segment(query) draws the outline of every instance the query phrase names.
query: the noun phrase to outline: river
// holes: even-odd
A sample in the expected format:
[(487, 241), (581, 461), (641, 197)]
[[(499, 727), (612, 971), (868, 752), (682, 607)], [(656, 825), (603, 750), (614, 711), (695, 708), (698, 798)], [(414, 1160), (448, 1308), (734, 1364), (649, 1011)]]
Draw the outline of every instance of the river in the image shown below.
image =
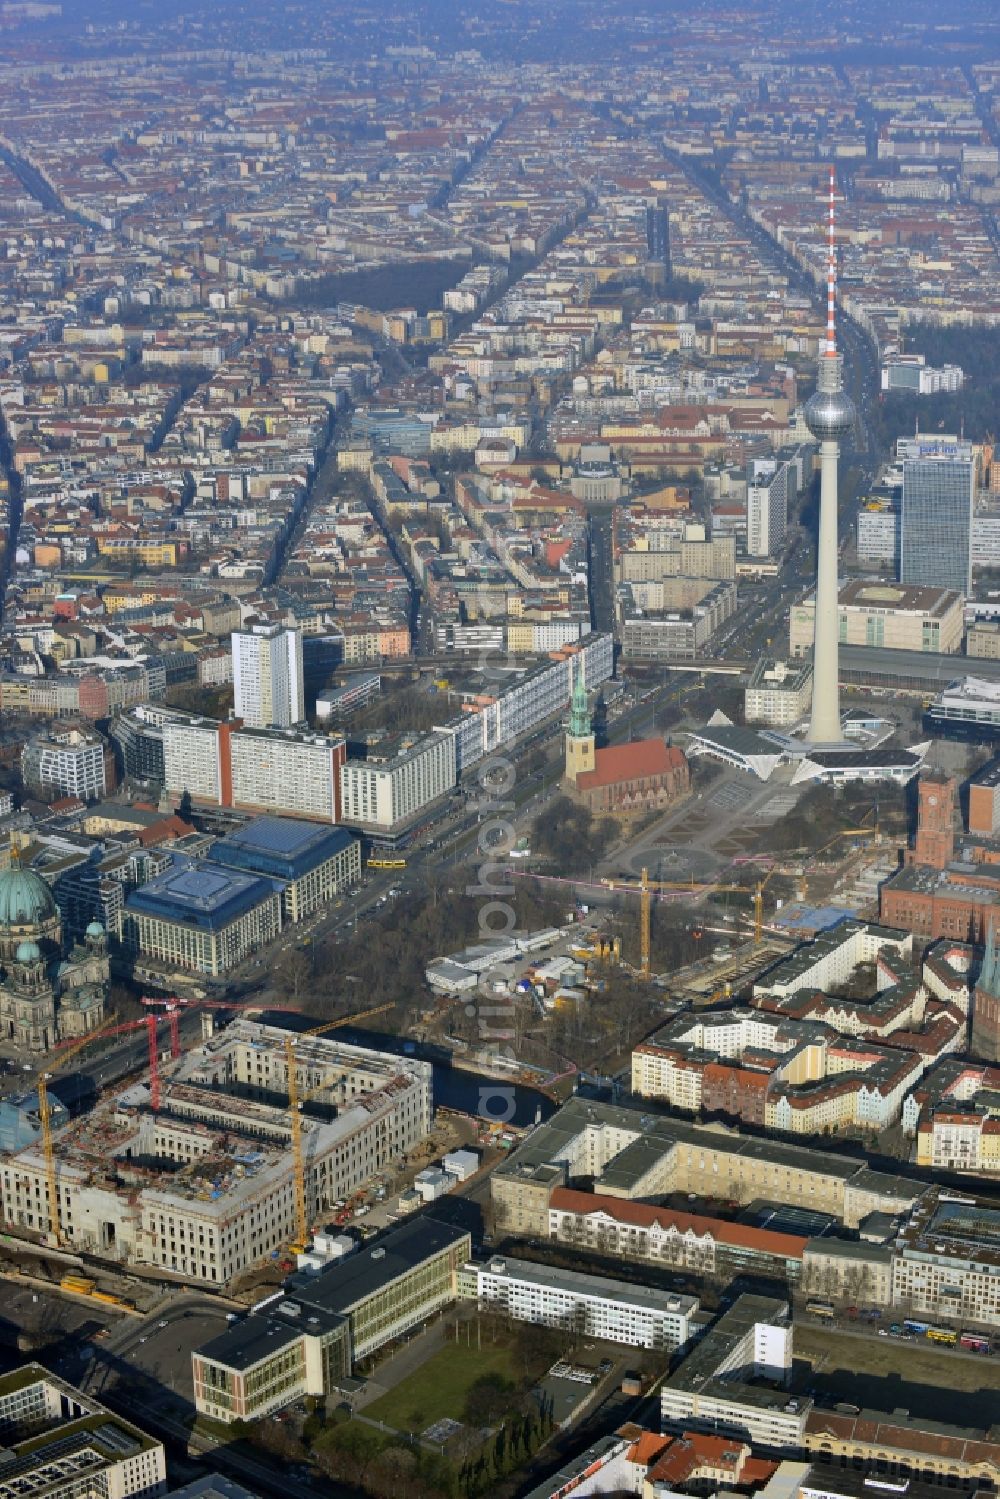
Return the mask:
[[(522, 1128), (550, 1117), (557, 1107), (548, 1097), (532, 1088), (452, 1066), (449, 1053), (445, 1048), (413, 1042), (400, 1037), (352, 1026), (342, 1026), (336, 1033), (338, 1037), (351, 1043), (401, 1055), (413, 1056), (431, 1062), (433, 1069), (434, 1106), (448, 1108), (471, 1115), (492, 1118), (501, 1118), (500, 1093), (513, 1092), (514, 1111), (510, 1118), (503, 1117), (503, 1122)], [(284, 1012), (265, 1012), (260, 1017), (262, 1023), (277, 1025), (290, 1030), (307, 1030), (316, 1021), (308, 1017), (296, 1017)]]

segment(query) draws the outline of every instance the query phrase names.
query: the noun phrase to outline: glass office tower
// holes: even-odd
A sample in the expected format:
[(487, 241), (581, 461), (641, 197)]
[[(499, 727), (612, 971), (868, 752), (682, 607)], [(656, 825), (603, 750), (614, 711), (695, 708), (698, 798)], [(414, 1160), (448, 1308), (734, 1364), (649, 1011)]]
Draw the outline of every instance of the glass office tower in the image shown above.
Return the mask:
[(900, 580), (904, 583), (949, 588), (968, 596), (971, 591), (971, 535), (973, 514), (974, 470), (970, 446), (962, 442), (942, 451), (932, 446), (903, 462)]

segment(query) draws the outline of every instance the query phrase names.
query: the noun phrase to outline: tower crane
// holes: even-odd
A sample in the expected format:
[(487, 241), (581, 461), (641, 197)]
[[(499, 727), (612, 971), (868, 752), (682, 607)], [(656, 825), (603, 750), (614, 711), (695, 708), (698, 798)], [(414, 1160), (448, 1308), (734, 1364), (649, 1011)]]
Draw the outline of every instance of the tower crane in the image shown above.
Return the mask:
[[(290, 1248), (295, 1253), (302, 1252), (309, 1237), (306, 1197), (305, 1166), (302, 1139), (301, 1107), (328, 1084), (326, 1079), (300, 1095), (295, 1061), (295, 1046), (298, 1038), (290, 1033), (285, 1042), (285, 1055), (294, 1179), (295, 1239)], [(302, 1033), (306, 1036), (319, 1036), (341, 1027), (367, 1019), (392, 1009), (392, 1003), (385, 1003), (360, 1012), (350, 1014), (316, 1026)]]
[[(56, 1055), (45, 1070), (39, 1073), (36, 1086), (46, 1180), (47, 1213), (49, 1228), (57, 1246), (62, 1242), (62, 1236), (49, 1084), (54, 1074), (62, 1069), (95, 1040), (146, 1028), (149, 1045), (150, 1098), (152, 1112), (159, 1112), (160, 1101), (157, 1027), (160, 1017), (152, 1013), (140, 1019), (122, 1023), (107, 1022), (82, 1037), (54, 1048)], [(296, 1221), (300, 1239), (305, 1239), (308, 1229), (305, 1201), (305, 1185), (302, 1152), (300, 1108), (314, 1093), (322, 1089), (324, 1082), (300, 1097), (298, 1093), (294, 1057), (295, 1037), (290, 1035), (286, 1043), (296, 1198)], [(141, 1002), (148, 1007), (162, 1005), (170, 1028), (171, 1054), (175, 1058), (180, 1054), (179, 1011), (192, 1002), (144, 996)], [(305, 1035), (322, 1035), (334, 1029), (372, 1017), (394, 1007), (387, 1003), (320, 1024), (306, 1031)], [(205, 1002), (211, 1007), (230, 1007), (219, 1001), (194, 1001), (194, 1005)]]
[[(747, 892), (748, 886), (715, 882), (682, 882), (650, 881), (647, 868), (643, 868), (638, 883), (633, 881), (611, 880), (606, 882), (611, 890), (638, 891), (640, 898), (640, 974), (643, 979), (649, 979), (651, 971), (651, 908), (654, 891), (671, 890), (679, 893), (688, 892), (695, 898), (718, 890)], [(762, 938), (763, 894), (766, 885), (774, 870), (759, 881), (753, 891), (754, 911), (754, 945), (759, 946)]]
[[(687, 891), (693, 896), (701, 896), (717, 891), (748, 892), (749, 886), (712, 881), (700, 882), (690, 881), (684, 882), (650, 881), (647, 868), (642, 868), (639, 881), (610, 879), (603, 882), (612, 890), (638, 891), (640, 898), (640, 973), (643, 978), (650, 978), (651, 910), (653, 894), (657, 890)], [(765, 888), (779, 869), (775, 866), (757, 882), (753, 889), (754, 930), (753, 941), (755, 947), (761, 946), (763, 929), (763, 903)], [(818, 851), (820, 855), (840, 838), (864, 836), (879, 844), (882, 838), (878, 822), (878, 808), (876, 803), (870, 813), (866, 813), (862, 821), (873, 815), (873, 825), (870, 829), (863, 826), (840, 830)]]
[(63, 1049), (47, 1071), (40, 1071), (36, 1083), (44, 1160), (45, 1164), (48, 1227), (57, 1247), (61, 1242), (61, 1225), (59, 1209), (57, 1176), (52, 1132), (51, 1107), (48, 1092), (48, 1083), (56, 1071), (63, 1067), (92, 1041), (110, 1032), (113, 1028), (110, 1023), (99, 1027)]
[(349, 1024), (353, 1024), (380, 1014), (392, 1009), (394, 1005), (390, 1002), (326, 1022), (311, 1028), (304, 1033), (309, 1036), (320, 1035)]

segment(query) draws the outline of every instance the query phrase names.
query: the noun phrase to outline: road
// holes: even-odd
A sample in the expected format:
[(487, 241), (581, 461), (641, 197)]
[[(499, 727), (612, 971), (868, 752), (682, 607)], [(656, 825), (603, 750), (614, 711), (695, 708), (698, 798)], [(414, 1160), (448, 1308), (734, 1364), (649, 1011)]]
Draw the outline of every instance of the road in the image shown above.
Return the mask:
[(22, 514), (21, 479), (13, 464), (11, 444), (3, 415), (0, 410), (0, 476), (6, 479), (8, 490), (8, 524), (6, 537), (0, 538), (5, 544), (0, 555), (0, 626), (3, 622), (8, 585), (13, 569)]
[(614, 509), (592, 509), (588, 518), (589, 576), (591, 618), (593, 630), (610, 634), (614, 626), (613, 528), (614, 522)]
[(174, 1398), (164, 1403), (180, 1409), (194, 1404), (190, 1353), (226, 1329), (226, 1318), (235, 1305), (217, 1297), (181, 1290), (143, 1319), (131, 1319), (118, 1325), (110, 1335), (91, 1349), (90, 1358), (86, 1344), (76, 1351), (77, 1368), (74, 1376), (83, 1388), (99, 1397), (139, 1374), (155, 1381)]

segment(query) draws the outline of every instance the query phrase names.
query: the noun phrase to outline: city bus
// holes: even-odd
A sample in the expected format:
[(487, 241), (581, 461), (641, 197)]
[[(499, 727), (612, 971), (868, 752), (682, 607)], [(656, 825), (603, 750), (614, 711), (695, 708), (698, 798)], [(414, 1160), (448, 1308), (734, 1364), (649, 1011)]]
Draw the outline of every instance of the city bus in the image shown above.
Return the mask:
[(983, 1335), (966, 1331), (962, 1331), (958, 1342), (962, 1348), (972, 1351), (987, 1354), (991, 1353), (991, 1344), (989, 1338)]
[(941, 1327), (932, 1326), (927, 1329), (925, 1336), (928, 1340), (950, 1346), (955, 1346), (958, 1341), (958, 1335), (954, 1330)]
[(811, 1315), (831, 1319), (834, 1317), (834, 1309), (830, 1304), (811, 1301), (806, 1303), (806, 1312)]

